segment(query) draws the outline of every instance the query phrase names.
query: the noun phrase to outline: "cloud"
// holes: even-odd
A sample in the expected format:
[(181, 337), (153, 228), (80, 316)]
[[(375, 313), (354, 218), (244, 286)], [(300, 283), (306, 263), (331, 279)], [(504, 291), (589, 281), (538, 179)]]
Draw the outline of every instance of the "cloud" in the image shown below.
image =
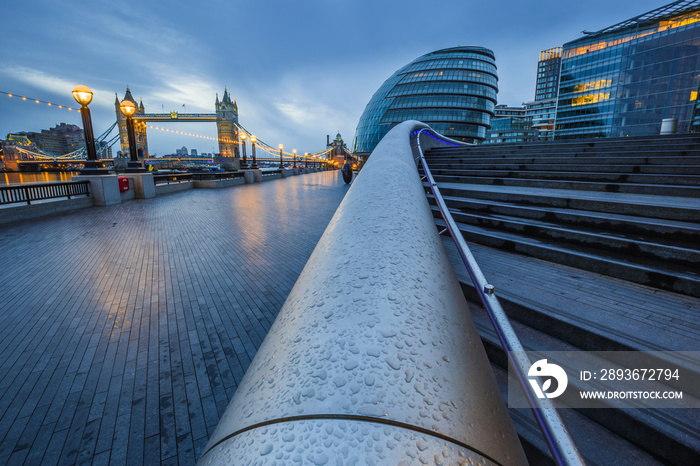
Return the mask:
[(285, 116), (294, 123), (303, 126), (315, 125), (321, 122), (329, 121), (333, 114), (333, 109), (321, 103), (312, 101), (304, 101), (297, 100), (290, 102), (278, 102), (275, 107)]
[(201, 76), (179, 73), (169, 65), (159, 65), (153, 69), (153, 78), (147, 87), (131, 88), (134, 97), (142, 96), (147, 110), (151, 107), (170, 104), (171, 108), (163, 108), (167, 111), (178, 110), (184, 104), (192, 110), (198, 109), (207, 113), (213, 113), (216, 94), (219, 93), (219, 98), (223, 98), (223, 90), (214, 81)]
[(93, 92), (93, 102), (90, 106), (107, 106), (112, 107), (115, 101), (111, 98), (112, 92), (103, 89), (97, 88), (89, 83), (79, 83), (56, 75), (50, 74), (38, 69), (20, 66), (10, 66), (0, 70), (0, 74), (4, 74), (11, 78), (30, 85), (42, 91), (46, 91), (57, 95), (64, 96), (71, 101), (63, 103), (72, 104), (72, 89), (78, 84), (86, 84)]

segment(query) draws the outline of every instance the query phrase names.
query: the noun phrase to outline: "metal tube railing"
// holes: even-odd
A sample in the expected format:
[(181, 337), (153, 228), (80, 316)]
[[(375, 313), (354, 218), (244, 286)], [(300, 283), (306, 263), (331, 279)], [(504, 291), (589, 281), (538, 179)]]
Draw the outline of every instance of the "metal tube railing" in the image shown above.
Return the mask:
[(557, 465), (583, 465), (586, 463), (549, 398), (541, 399), (536, 396), (527, 382), (527, 373), (532, 364), (527, 357), (521, 344), (495, 294), (495, 289), (486, 279), (450, 213), (429, 168), (420, 144), (420, 136), (424, 133), (441, 136), (431, 130), (422, 129), (415, 134), (420, 163), (424, 171), (429, 186), (450, 234), (464, 263), (481, 301), (485, 308), (511, 364), (514, 369), (545, 440)]
[(426, 462), (434, 458), (436, 464), (528, 464), (505, 406), (462, 291), (437, 233), (423, 187), (417, 176), (410, 141), (411, 130), (427, 126), (416, 121), (399, 124), (383, 138), (347, 192), (240, 383), (199, 461), (200, 465), (216, 464), (291, 463), (297, 461), (320, 464), (393, 464)]

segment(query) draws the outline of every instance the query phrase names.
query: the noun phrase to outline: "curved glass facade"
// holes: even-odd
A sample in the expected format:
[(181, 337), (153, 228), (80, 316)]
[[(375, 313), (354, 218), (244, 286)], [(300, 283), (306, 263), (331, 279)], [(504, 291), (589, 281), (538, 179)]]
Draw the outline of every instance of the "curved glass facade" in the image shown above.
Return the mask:
[(397, 71), (383, 83), (370, 100), (358, 122), (352, 152), (371, 152), (386, 133), (395, 125), (407, 120), (418, 120), (430, 125), (433, 129), (449, 137), (468, 142), (484, 140), (497, 101), (498, 79), (494, 53), (489, 49), (478, 47), (457, 47), (436, 51), (422, 56)]

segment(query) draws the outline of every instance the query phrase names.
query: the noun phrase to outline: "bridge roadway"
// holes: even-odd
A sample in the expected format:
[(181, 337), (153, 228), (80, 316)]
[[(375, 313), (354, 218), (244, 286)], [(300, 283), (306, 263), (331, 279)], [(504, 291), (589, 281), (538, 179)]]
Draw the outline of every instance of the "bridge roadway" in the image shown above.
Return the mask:
[(334, 172), (322, 172), (224, 189), (196, 190), (18, 223), (0, 227), (0, 464), (192, 464), (201, 453), (257, 349), (348, 188)]

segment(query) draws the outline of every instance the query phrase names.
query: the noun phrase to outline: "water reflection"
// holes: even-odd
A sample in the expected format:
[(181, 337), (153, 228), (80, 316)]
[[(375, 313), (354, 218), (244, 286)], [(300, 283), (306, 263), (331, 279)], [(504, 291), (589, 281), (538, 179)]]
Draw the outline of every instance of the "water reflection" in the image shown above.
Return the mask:
[(22, 184), (29, 183), (42, 183), (60, 181), (71, 181), (73, 176), (78, 175), (77, 171), (73, 172), (40, 172), (36, 173), (14, 172), (5, 172), (0, 174), (0, 185)]
[[(231, 191), (229, 210), (231, 219), (236, 221), (231, 223), (231, 233), (238, 247), (242, 248), (245, 257), (248, 261), (260, 259), (259, 251), (272, 249), (281, 254), (286, 248), (285, 244), (290, 245), (299, 240), (309, 231), (309, 227), (303, 223), (311, 217), (306, 212), (309, 203), (319, 202), (313, 192), (322, 189), (335, 189), (346, 191), (344, 184), (339, 183), (335, 172), (322, 172), (289, 177), (281, 180), (273, 180), (240, 187)], [(270, 236), (270, 230), (275, 232), (276, 238)], [(282, 242), (278, 241), (282, 237)]]

